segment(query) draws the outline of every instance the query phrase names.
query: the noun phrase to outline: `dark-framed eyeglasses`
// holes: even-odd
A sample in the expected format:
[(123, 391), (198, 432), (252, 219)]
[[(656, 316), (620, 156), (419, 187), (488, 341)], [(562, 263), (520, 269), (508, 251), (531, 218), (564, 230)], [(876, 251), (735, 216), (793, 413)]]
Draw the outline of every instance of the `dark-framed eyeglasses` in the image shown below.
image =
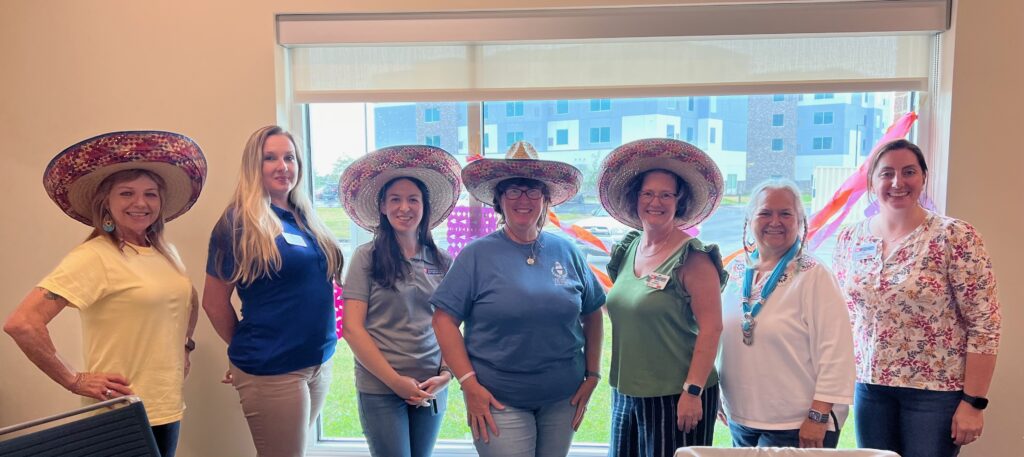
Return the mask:
[(543, 198), (543, 192), (541, 189), (535, 188), (524, 190), (516, 188), (511, 188), (504, 191), (504, 196), (509, 199), (515, 200), (521, 198), (525, 194), (529, 199), (533, 200), (537, 200)]

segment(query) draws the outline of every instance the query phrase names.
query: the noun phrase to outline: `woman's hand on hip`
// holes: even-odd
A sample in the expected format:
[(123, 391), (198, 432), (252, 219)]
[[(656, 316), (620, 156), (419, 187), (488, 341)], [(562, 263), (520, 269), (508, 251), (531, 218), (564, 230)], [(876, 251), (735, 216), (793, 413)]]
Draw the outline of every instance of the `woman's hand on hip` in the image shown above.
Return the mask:
[(703, 412), (702, 401), (700, 397), (683, 392), (680, 396), (677, 406), (677, 428), (681, 431), (688, 433), (694, 429), (701, 420)]
[(806, 417), (798, 431), (799, 447), (804, 448), (820, 448), (824, 447), (824, 440), (828, 427), (828, 423), (821, 423), (813, 421)]
[(570, 404), (576, 408), (572, 423), (573, 430), (576, 432), (581, 424), (591, 397), (599, 382), (599, 378), (595, 376), (591, 376), (584, 379), (576, 392), (570, 399)]
[(129, 381), (122, 375), (115, 373), (97, 373), (81, 372), (76, 375), (76, 379), (69, 388), (70, 392), (83, 396), (103, 400), (135, 394), (129, 386)]
[(473, 377), (468, 380), (462, 386), (467, 412), (467, 417), (474, 439), (482, 439), (484, 443), (489, 443), (490, 435), (499, 436), (499, 431), (495, 421), (490, 411), (491, 407), (501, 410), (505, 408), (492, 394)]
[(953, 417), (951, 429), (951, 435), (956, 445), (967, 445), (977, 440), (982, 434), (984, 423), (984, 415), (983, 411), (975, 408), (965, 402), (961, 401)]

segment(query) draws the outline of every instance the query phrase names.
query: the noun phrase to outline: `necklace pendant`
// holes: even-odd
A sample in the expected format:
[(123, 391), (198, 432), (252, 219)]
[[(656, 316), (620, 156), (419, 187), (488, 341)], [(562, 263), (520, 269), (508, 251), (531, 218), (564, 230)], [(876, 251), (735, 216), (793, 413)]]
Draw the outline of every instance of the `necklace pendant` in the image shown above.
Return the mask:
[(749, 313), (746, 313), (743, 320), (741, 324), (742, 338), (744, 344), (748, 346), (752, 345), (753, 339), (754, 330), (756, 327), (756, 322)]
[(751, 331), (750, 333), (744, 332), (744, 334), (742, 340), (745, 345), (750, 346), (753, 344), (753, 334)]
[(526, 259), (526, 263), (529, 265), (533, 265), (535, 264), (535, 260), (533, 257), (529, 257)]

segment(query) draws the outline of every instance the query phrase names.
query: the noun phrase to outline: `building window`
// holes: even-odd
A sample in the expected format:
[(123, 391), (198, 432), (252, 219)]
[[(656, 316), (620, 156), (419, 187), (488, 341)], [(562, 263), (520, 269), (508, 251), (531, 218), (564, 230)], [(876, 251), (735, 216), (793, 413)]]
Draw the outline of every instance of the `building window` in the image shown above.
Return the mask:
[(688, 97), (687, 104), (688, 102), (688, 111), (694, 111), (695, 109), (695, 101), (694, 97)]
[(678, 139), (678, 136), (676, 132), (676, 126), (672, 124), (670, 124), (666, 126), (666, 138), (674, 139)]
[(773, 97), (773, 101), (776, 102), (781, 102), (785, 100), (785, 95), (783, 94), (774, 94)]
[(439, 108), (428, 108), (424, 110), (424, 122), (428, 123), (439, 122), (440, 120), (440, 112)]
[(832, 150), (832, 137), (813, 137), (813, 150)]
[(834, 113), (830, 111), (826, 111), (822, 112), (814, 112), (813, 123), (816, 125), (829, 125), (833, 124)]
[(717, 131), (715, 127), (711, 127), (710, 129), (709, 136), (709, 143), (716, 143), (717, 141)]
[(818, 93), (814, 95), (813, 99), (817, 100), (834, 99), (834, 94), (832, 93)]
[(772, 117), (772, 126), (778, 127), (784, 125), (784, 115), (782, 114), (773, 114)]
[(686, 132), (686, 141), (691, 142), (695, 141), (694, 140), (694, 128), (690, 127), (687, 127)]
[(486, 149), (490, 147), (490, 143), (489, 138), (490, 140), (489, 133), (484, 132), (486, 133), (483, 133), (482, 144), (483, 142), (483, 148)]
[(510, 146), (515, 143), (524, 139), (524, 133), (520, 131), (514, 132), (507, 132), (506, 137), (506, 146)]
[(590, 129), (590, 143), (610, 143), (610, 127), (594, 127)]
[(783, 151), (784, 147), (784, 140), (780, 138), (775, 138), (771, 140), (771, 147), (772, 151)]
[(610, 110), (610, 99), (590, 99), (590, 111), (606, 111)]
[(557, 129), (556, 132), (555, 145), (567, 145), (568, 143), (569, 133), (568, 129)]
[(506, 117), (516, 117), (524, 115), (524, 102), (506, 102)]
[(439, 135), (434, 135), (430, 136), (426, 136), (425, 141), (426, 145), (430, 146), (441, 147), (441, 136)]
[(557, 100), (556, 103), (556, 114), (569, 114), (569, 104), (568, 100)]

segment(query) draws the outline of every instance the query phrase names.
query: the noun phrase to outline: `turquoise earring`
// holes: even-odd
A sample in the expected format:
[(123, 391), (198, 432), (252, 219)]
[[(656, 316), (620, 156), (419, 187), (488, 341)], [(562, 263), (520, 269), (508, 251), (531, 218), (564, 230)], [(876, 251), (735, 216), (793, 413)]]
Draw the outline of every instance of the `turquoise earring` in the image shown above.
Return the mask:
[(115, 227), (113, 221), (109, 218), (105, 217), (103, 221), (102, 227), (104, 231), (108, 233), (112, 233), (115, 229)]

